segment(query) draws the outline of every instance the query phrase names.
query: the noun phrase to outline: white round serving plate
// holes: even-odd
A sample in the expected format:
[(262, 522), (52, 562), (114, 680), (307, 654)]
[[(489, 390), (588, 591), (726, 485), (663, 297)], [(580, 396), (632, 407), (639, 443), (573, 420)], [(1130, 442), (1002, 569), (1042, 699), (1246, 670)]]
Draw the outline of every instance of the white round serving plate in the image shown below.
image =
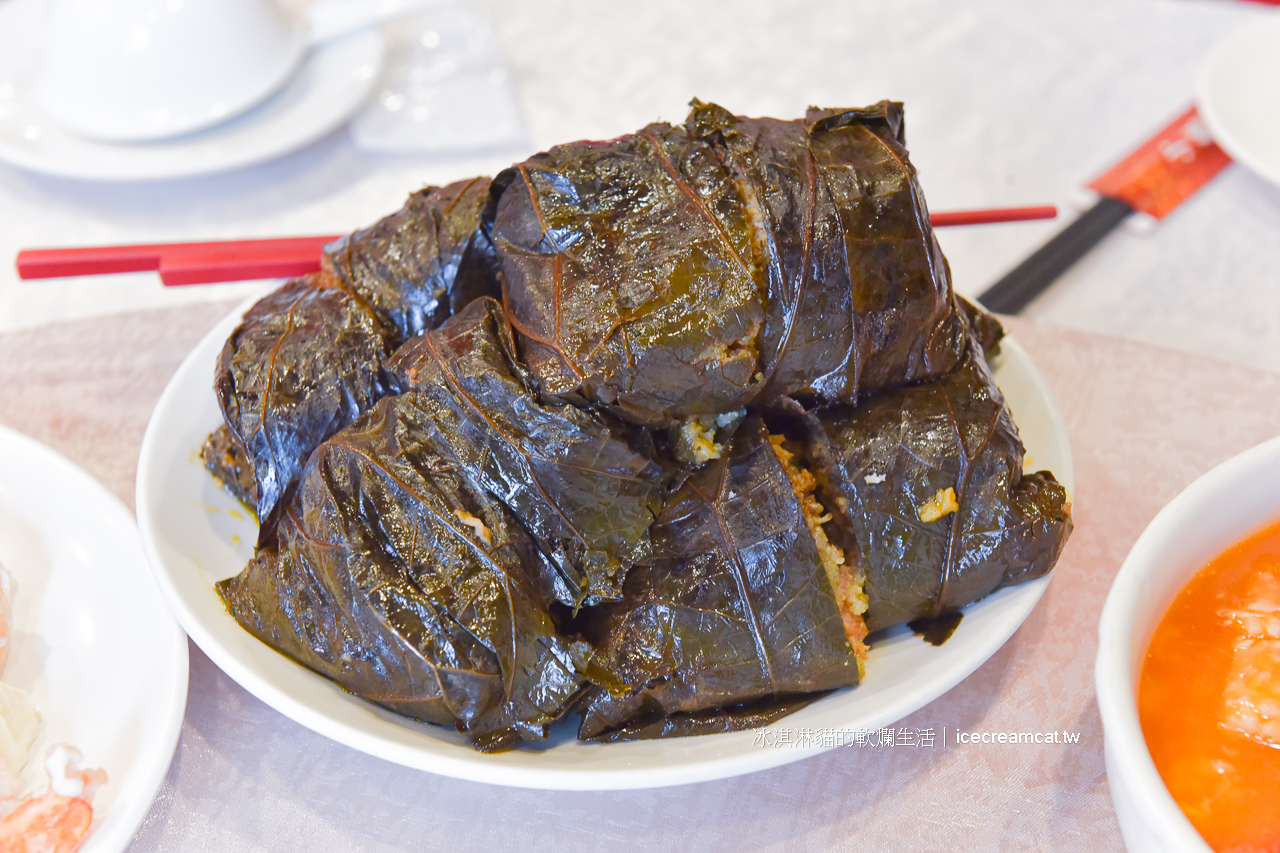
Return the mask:
[(375, 27), (322, 43), (309, 51), (295, 75), (266, 101), (242, 115), (207, 130), (161, 141), (129, 143), (97, 141), (70, 134), (49, 121), (34, 104), (31, 75), (39, 45), (32, 45), (32, 34), (41, 32), (38, 0), (11, 0), (0, 4), (0, 160), (31, 170), (64, 177), (108, 181), (142, 181), (206, 175), (259, 164), (304, 147), (340, 126), (365, 102), (376, 83), (383, 59), (384, 43), (381, 31)]
[(1150, 640), (1174, 599), (1200, 570), (1228, 548), (1280, 518), (1280, 437), (1235, 456), (1198, 478), (1158, 513), (1132, 547), (1113, 582), (1100, 618), (1098, 652), (1095, 667), (1096, 692), (1104, 731), (1104, 751), (1109, 785), (1126, 845), (1132, 853), (1209, 853), (1210, 849), (1169, 793), (1152, 759), (1141, 728), (1137, 704), (1138, 680)]
[[(203, 468), (198, 454), (208, 434), (223, 422), (211, 387), (218, 353), (251, 299), (216, 326), (182, 363), (157, 404), (142, 445), (137, 480), (138, 523), (157, 582), (181, 624), (201, 649), (234, 680), (272, 707), (301, 724), (340, 743), (399, 764), (467, 780), (528, 788), (595, 790), (656, 787), (718, 779), (784, 764), (825, 750), (821, 744), (763, 749), (753, 731), (684, 738), (602, 744), (575, 741), (573, 721), (557, 725), (549, 741), (494, 755), (479, 754), (452, 729), (412, 722), (357, 698), (257, 641), (228, 615), (212, 584), (240, 572), (250, 557), (258, 529), (247, 511), (224, 491)], [(904, 628), (871, 649), (863, 684), (819, 700), (776, 724), (793, 729), (878, 730), (931, 702), (968, 676), (999, 649), (1029, 615), (1050, 580), (1045, 578), (1001, 591), (969, 607), (955, 634), (943, 646), (933, 647)], [(1050, 468), (1071, 491), (1073, 465), (1065, 426), (1042, 377), (1018, 342), (1005, 338), (995, 372), (1019, 424), (1034, 468)]]
[(1197, 110), (1215, 141), (1235, 160), (1273, 183), (1280, 184), (1280, 14), (1270, 13), (1265, 19), (1251, 23), (1216, 46), (1199, 75), (1196, 91)]
[(65, 742), (84, 753), (83, 766), (105, 769), (109, 782), (91, 798), (95, 817), (79, 853), (117, 853), (128, 846), (158, 792), (173, 758), (185, 711), (188, 675), (187, 638), (170, 615), (148, 571), (133, 517), (122, 503), (82, 470), (36, 441), (0, 427), (0, 558), (13, 577), (13, 618), (9, 661), (1, 680), (26, 691), (42, 717), (41, 728), (20, 781), (22, 795), (45, 786), (43, 759), (48, 745)]

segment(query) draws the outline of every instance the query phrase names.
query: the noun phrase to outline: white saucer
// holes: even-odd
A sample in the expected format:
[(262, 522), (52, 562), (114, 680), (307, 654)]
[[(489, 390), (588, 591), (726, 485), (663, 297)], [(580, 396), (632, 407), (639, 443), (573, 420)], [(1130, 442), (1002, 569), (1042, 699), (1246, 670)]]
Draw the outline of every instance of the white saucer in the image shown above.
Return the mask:
[(187, 641), (149, 577), (134, 517), (125, 506), (82, 469), (35, 440), (0, 426), (0, 556), (12, 576), (12, 643), (3, 681), (27, 692), (42, 717), (40, 732), (17, 782), (23, 795), (45, 785), (41, 758), (51, 744), (68, 743), (83, 752), (84, 767), (105, 769), (108, 783), (92, 797), (93, 825), (77, 853), (121, 853), (128, 847), (166, 778), (178, 742), (186, 708), (189, 670)]
[(1233, 159), (1270, 181), (1280, 185), (1280, 47), (1280, 14), (1274, 14), (1263, 20), (1253, 22), (1216, 46), (1200, 75), (1196, 96), (1197, 109), (1214, 139)]
[(384, 51), (382, 33), (375, 27), (313, 47), (296, 74), (279, 92), (255, 109), (215, 128), (174, 139), (148, 143), (108, 143), (77, 137), (52, 125), (30, 101), (27, 81), (39, 47), (31, 44), (31, 34), (39, 32), (41, 4), (33, 0), (0, 2), (0, 161), (57, 176), (106, 181), (154, 180), (210, 174), (258, 164), (303, 147), (338, 127), (366, 100), (378, 78)]

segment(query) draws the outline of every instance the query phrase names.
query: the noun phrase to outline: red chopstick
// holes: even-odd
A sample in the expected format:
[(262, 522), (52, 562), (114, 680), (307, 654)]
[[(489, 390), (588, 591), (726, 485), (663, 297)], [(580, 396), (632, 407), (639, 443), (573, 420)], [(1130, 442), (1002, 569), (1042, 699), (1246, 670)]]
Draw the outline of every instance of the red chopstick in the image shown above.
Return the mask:
[(1056, 206), (1032, 206), (1026, 207), (959, 211), (930, 214), (930, 222), (934, 227), (1048, 219), (1056, 218), (1058, 212)]
[(300, 276), (319, 270), (322, 247), (342, 235), (328, 235), (274, 239), (25, 250), (19, 252), (16, 263), (19, 277), (25, 279), (78, 276), (144, 271), (159, 271), (162, 282), (167, 286)]
[[(30, 279), (79, 276), (158, 270), (162, 282), (168, 286), (301, 276), (319, 270), (322, 247), (342, 235), (327, 235), (273, 239), (22, 250), (18, 254), (16, 263), (19, 279)], [(1055, 218), (1058, 212), (1054, 206), (1027, 207), (963, 211), (931, 214), (930, 220), (935, 227)]]

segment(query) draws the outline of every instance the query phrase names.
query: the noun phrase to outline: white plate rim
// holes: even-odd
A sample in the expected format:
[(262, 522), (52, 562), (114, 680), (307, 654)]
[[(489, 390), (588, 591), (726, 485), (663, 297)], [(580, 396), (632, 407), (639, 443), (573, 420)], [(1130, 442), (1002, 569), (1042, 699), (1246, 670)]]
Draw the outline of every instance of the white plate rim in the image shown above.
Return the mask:
[[(210, 421), (180, 450), (164, 448), (173, 420), (192, 403), (190, 383), (203, 372), (202, 391), (217, 412), (211, 385), (215, 358), (242, 315), (262, 294), (257, 294), (229, 313), (188, 355), (162, 394), (146, 431), (139, 459), (136, 503), (143, 544), (159, 588), (190, 637), (213, 662), (250, 693), (294, 721), (337, 742), (394, 763), (464, 780), (516, 787), (557, 790), (615, 790), (660, 787), (719, 779), (779, 766), (832, 748), (818, 743), (786, 749), (760, 749), (753, 731), (656, 741), (586, 744), (554, 738), (550, 750), (520, 749), (494, 755), (480, 755), (447, 730), (409, 722), (357, 699), (264, 646), (237, 626), (208, 584), (207, 594), (182, 587), (195, 581), (178, 573), (204, 567), (196, 557), (183, 567), (165, 537), (164, 509), (181, 503), (158, 486), (180, 453), (189, 460), (220, 419)], [(823, 698), (777, 723), (808, 727), (855, 727), (873, 731), (896, 722), (947, 692), (989, 659), (1027, 619), (1051, 580), (1053, 575), (1004, 589), (965, 609), (966, 618), (948, 644), (927, 648), (932, 668), (893, 676), (906, 685), (892, 696), (869, 696), (866, 686), (876, 676), (875, 659), (909, 643), (925, 649), (925, 643), (903, 629), (884, 646), (872, 650), (864, 685)], [(1050, 467), (1071, 495), (1074, 491), (1074, 469), (1065, 424), (1045, 380), (1024, 349), (1012, 336), (1004, 337), (994, 370), (1016, 416), (1030, 414), (1042, 427), (1024, 438), (1037, 467)], [(851, 721), (831, 706), (835, 699), (862, 696), (879, 700), (874, 709)], [(545, 761), (559, 750), (609, 750), (588, 769), (574, 764), (573, 752), (565, 752), (566, 762)], [(331, 696), (315, 703), (295, 696), (299, 677), (322, 684)], [(346, 722), (352, 702), (361, 705), (366, 716), (357, 727)], [(292, 689), (279, 687), (272, 677), (293, 679)], [(220, 579), (240, 571), (242, 564), (216, 574)]]
[[(1261, 43), (1271, 48), (1274, 56), (1275, 47), (1280, 41), (1280, 12), (1265, 13), (1261, 23), (1255, 21), (1232, 34), (1215, 46), (1197, 75), (1194, 96), (1197, 112), (1214, 140), (1231, 158), (1272, 183), (1280, 185), (1280, 158), (1269, 159), (1258, 154), (1255, 148), (1245, 142), (1220, 100), (1221, 75), (1226, 64), (1242, 55), (1253, 55), (1257, 49), (1256, 44)], [(1273, 64), (1280, 69), (1280, 59), (1272, 59)], [(1280, 117), (1277, 121), (1277, 134), (1280, 135)]]
[[(19, 454), (38, 465), (51, 481), (68, 485), (102, 517), (121, 538), (107, 546), (123, 549), (122, 561), (134, 572), (126, 581), (138, 586), (137, 593), (152, 596), (135, 618), (153, 620), (157, 634), (168, 633), (167, 652), (172, 655), (169, 672), (158, 673), (162, 680), (155, 682), (157, 697), (164, 701), (160, 711), (164, 726), (149, 730), (139, 753), (141, 762), (122, 778), (120, 767), (105, 767), (109, 783), (118, 786), (116, 798), (105, 815), (95, 802), (92, 828), (78, 849), (82, 853), (118, 853), (130, 844), (152, 805), (166, 777), (175, 754), (185, 716), (189, 676), (189, 661), (186, 635), (164, 607), (149, 571), (137, 532), (135, 519), (123, 503), (80, 467), (37, 440), (0, 425), (0, 460), (9, 453)], [(57, 716), (59, 709), (37, 707), (43, 716)], [(19, 588), (15, 609), (24, 607)], [(40, 761), (40, 756), (33, 755), (31, 761)], [(8, 472), (0, 469), (0, 479)]]
[[(143, 143), (108, 143), (77, 137), (45, 122), (40, 132), (65, 139), (99, 156), (88, 160), (10, 144), (0, 137), (0, 160), (29, 170), (60, 177), (98, 181), (148, 181), (205, 176), (261, 164), (307, 146), (339, 127), (365, 102), (378, 81), (386, 50), (380, 28), (372, 27), (321, 44), (309, 50), (293, 77), (265, 102), (221, 125), (174, 139)], [(197, 144), (196, 155), (185, 158), (156, 157), (155, 152), (172, 152)], [(337, 85), (344, 77), (352, 77), (357, 82)], [(262, 126), (269, 126), (275, 133), (263, 133)]]

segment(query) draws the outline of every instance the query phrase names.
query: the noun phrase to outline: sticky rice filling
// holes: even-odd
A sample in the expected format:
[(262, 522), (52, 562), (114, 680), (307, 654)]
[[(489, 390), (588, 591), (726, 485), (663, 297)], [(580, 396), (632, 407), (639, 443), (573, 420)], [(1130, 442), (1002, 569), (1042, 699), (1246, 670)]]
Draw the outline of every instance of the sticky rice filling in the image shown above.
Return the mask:
[(866, 579), (865, 572), (850, 565), (843, 549), (830, 541), (823, 525), (833, 519), (815, 496), (817, 482), (811, 471), (796, 464), (795, 455), (784, 446), (785, 436), (770, 435), (770, 442), (788, 478), (801, 507), (805, 524), (814, 541), (842, 620), (846, 636), (856, 658), (861, 678), (868, 650), (865, 640), (868, 633), (864, 617), (869, 601), (864, 586)]

